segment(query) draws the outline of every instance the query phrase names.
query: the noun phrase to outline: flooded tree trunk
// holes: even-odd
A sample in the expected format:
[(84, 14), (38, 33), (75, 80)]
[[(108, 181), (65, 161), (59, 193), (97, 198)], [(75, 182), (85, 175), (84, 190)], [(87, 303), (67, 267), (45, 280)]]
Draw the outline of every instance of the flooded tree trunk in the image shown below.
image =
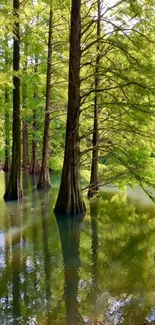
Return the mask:
[[(33, 111), (33, 121), (32, 125), (33, 131), (32, 148), (32, 156), (29, 171), (30, 174), (39, 174), (40, 172), (40, 164), (38, 160), (37, 147), (36, 130), (37, 132), (37, 119), (36, 108), (34, 108)], [(37, 73), (38, 71), (38, 60), (39, 59), (35, 58), (35, 68), (34, 72)], [(38, 98), (37, 90), (35, 87), (34, 92), (34, 98)]]
[(14, 0), (13, 3), (14, 14), (15, 20), (14, 27), (13, 50), (13, 70), (15, 74), (13, 77), (13, 87), (14, 85), (13, 94), (13, 132), (12, 136), (13, 140), (12, 147), (12, 160), (10, 176), (8, 184), (6, 191), (4, 195), (4, 199), (5, 201), (12, 200), (18, 200), (22, 197), (22, 193), (20, 181), (20, 171), (21, 149), (21, 142), (20, 119), (20, 80), (16, 73), (19, 71), (20, 56), (19, 35), (19, 12), (18, 14), (19, 6), (19, 0)]
[(66, 130), (66, 136), (65, 151), (63, 167), (60, 187), (58, 196), (55, 208), (55, 213), (68, 214), (76, 214), (85, 212), (85, 205), (83, 200), (82, 193), (80, 185), (80, 180), (79, 165), (80, 161), (79, 146), (79, 125), (80, 103), (80, 80), (79, 75), (80, 67), (81, 51), (80, 47), (81, 31), (80, 10), (81, 4), (81, 0), (72, 0), (71, 21), (70, 44), (69, 74), (68, 103), (67, 121)]
[(48, 188), (51, 187), (50, 177), (49, 172), (49, 138), (50, 120), (50, 116), (51, 96), (51, 81), (52, 65), (51, 67), (52, 61), (52, 8), (50, 8), (49, 23), (49, 31), (48, 48), (47, 69), (46, 91), (46, 105), (45, 110), (44, 131), (43, 144), (42, 161), (41, 170), (37, 186), (38, 189)]
[(98, 72), (99, 74), (100, 54), (100, 49), (99, 44), (100, 40), (100, 0), (98, 0), (98, 12), (97, 31), (97, 37), (98, 41), (97, 46), (97, 56), (96, 60), (95, 79), (95, 88), (94, 107), (94, 118), (93, 137), (93, 150), (92, 155), (91, 172), (90, 183), (88, 192), (88, 196), (89, 198), (94, 196), (97, 192), (99, 190), (98, 179), (98, 147), (99, 141), (98, 122), (99, 118), (98, 117), (99, 112), (98, 111), (98, 98), (97, 91), (99, 84), (99, 79)]

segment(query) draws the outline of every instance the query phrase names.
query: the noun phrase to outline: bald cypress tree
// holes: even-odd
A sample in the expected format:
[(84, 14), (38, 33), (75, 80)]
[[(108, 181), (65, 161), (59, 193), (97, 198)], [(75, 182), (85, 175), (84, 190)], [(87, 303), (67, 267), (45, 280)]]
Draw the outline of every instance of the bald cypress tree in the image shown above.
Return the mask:
[(66, 134), (65, 151), (63, 167), (60, 187), (58, 197), (55, 208), (55, 213), (70, 214), (76, 214), (85, 212), (85, 207), (82, 195), (80, 184), (80, 179), (79, 166), (80, 162), (79, 145), (79, 126), (80, 104), (80, 69), (81, 51), (80, 47), (81, 35), (81, 23), (80, 14), (81, 4), (81, 0), (72, 0), (71, 19), (70, 42), (69, 74), (68, 97), (68, 108), (67, 117)]
[(100, 0), (97, 1), (98, 8), (97, 27), (97, 45), (96, 50), (97, 54), (96, 58), (95, 77), (95, 86), (94, 105), (94, 117), (93, 136), (93, 149), (92, 154), (91, 169), (90, 186), (89, 184), (88, 196), (89, 198), (94, 196), (97, 192), (99, 188), (98, 181), (98, 154), (99, 148), (98, 150), (99, 140), (99, 134), (98, 127), (99, 117), (98, 100), (98, 96), (97, 92), (99, 84), (99, 74), (100, 54), (100, 36), (101, 32), (100, 21), (101, 17), (100, 16)]
[(20, 48), (19, 41), (20, 43), (19, 24), (19, 0), (13, 0), (14, 20), (14, 26), (13, 49), (13, 73), (14, 71), (13, 80), (13, 125), (12, 136), (13, 140), (12, 147), (12, 159), (11, 170), (9, 180), (4, 197), (4, 201), (15, 200), (19, 200), (22, 196), (22, 192), (20, 182), (20, 171), (21, 149), (21, 141), (20, 118), (20, 80), (18, 74), (19, 70), (20, 58)]
[(48, 160), (49, 154), (49, 138), (50, 120), (50, 116), (51, 96), (51, 82), (52, 64), (51, 66), (52, 60), (52, 7), (50, 4), (49, 24), (48, 48), (47, 67), (46, 91), (46, 102), (45, 111), (44, 130), (43, 145), (42, 160), (41, 169), (39, 178), (38, 183), (37, 185), (38, 189), (50, 188), (51, 186), (49, 171), (49, 158)]

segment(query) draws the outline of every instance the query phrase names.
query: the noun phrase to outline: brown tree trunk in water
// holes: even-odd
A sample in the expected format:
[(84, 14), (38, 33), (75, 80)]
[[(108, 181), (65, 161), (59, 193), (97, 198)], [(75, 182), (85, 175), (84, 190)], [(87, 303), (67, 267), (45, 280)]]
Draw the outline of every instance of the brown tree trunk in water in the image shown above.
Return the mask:
[[(38, 160), (37, 147), (37, 142), (35, 133), (37, 129), (37, 122), (36, 109), (34, 109), (33, 112), (33, 125), (32, 123), (33, 131), (32, 148), (32, 156), (29, 171), (30, 174), (39, 174), (40, 172), (40, 165)], [(38, 71), (38, 60), (39, 59), (35, 58), (35, 73), (39, 72)], [(34, 98), (36, 98), (38, 97), (37, 93), (37, 89), (35, 87), (34, 94)]]
[(38, 189), (48, 188), (52, 187), (51, 186), (49, 171), (49, 135), (50, 121), (50, 117), (51, 87), (51, 78), (52, 68), (51, 63), (52, 65), (52, 8), (50, 8), (49, 23), (49, 31), (48, 48), (47, 69), (46, 91), (46, 101), (45, 114), (44, 129), (43, 146), (42, 161), (41, 170), (37, 186)]
[(58, 196), (55, 208), (55, 213), (68, 214), (76, 214), (85, 212), (85, 205), (83, 200), (82, 193), (80, 185), (80, 180), (79, 165), (80, 161), (79, 146), (79, 125), (80, 103), (80, 80), (79, 75), (80, 67), (81, 51), (80, 47), (81, 33), (81, 27), (80, 14), (81, 0), (72, 0), (71, 21), (70, 44), (69, 74), (68, 104), (67, 121), (66, 130), (66, 134), (65, 153), (60, 187)]
[(99, 190), (98, 179), (98, 147), (99, 141), (98, 122), (98, 102), (97, 91), (99, 84), (99, 79), (98, 72), (99, 74), (100, 54), (99, 52), (100, 50), (99, 44), (100, 40), (100, 0), (98, 0), (98, 12), (97, 31), (97, 37), (98, 41), (97, 46), (97, 56), (96, 60), (95, 79), (95, 88), (94, 107), (94, 118), (93, 137), (93, 148), (92, 157), (91, 172), (90, 183), (88, 193), (88, 197), (90, 198), (94, 196), (98, 191)]
[[(11, 170), (8, 185), (6, 191), (4, 195), (4, 199), (5, 201), (12, 200), (18, 200), (22, 197), (22, 193), (20, 181), (20, 170), (21, 148), (21, 142), (20, 119), (20, 80), (18, 76), (14, 74), (13, 79), (13, 87), (14, 85), (13, 94), (13, 132), (12, 139), (13, 137), (12, 151), (12, 159)], [(19, 6), (19, 0), (13, 0), (14, 17), (15, 17), (14, 29), (13, 52), (13, 69), (14, 73), (19, 71), (20, 54), (19, 39), (19, 12), (18, 14)]]

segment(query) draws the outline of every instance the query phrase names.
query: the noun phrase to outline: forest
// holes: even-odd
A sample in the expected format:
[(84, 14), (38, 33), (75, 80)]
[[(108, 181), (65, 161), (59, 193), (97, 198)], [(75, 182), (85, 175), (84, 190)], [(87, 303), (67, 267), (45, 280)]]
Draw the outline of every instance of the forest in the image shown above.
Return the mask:
[(115, 184), (121, 187), (127, 184), (140, 184), (147, 192), (147, 186), (154, 186), (155, 180), (155, 173), (154, 150), (155, 145), (154, 128), (154, 32), (154, 1), (138, 0), (119, 1), (101, 0), (84, 1), (76, 0), (59, 2), (55, 0), (25, 0), (21, 1), (17, 0), (2, 0), (0, 6), (0, 37), (1, 41), (0, 56), (0, 98), (1, 114), (0, 119), (1, 147), (0, 151), (1, 169), (6, 173), (10, 172), (8, 182), (4, 196), (5, 201), (22, 199), (21, 170), (25, 170), (32, 175), (39, 174), (37, 189), (47, 189), (51, 187), (49, 171), (53, 170), (61, 172), (61, 180), (58, 196), (55, 207), (55, 213), (72, 214), (84, 213), (86, 209), (83, 196), (86, 194), (90, 198), (97, 194), (101, 186), (107, 184)]
[(0, 0), (0, 325), (130, 325), (155, 325), (155, 147), (155, 0)]

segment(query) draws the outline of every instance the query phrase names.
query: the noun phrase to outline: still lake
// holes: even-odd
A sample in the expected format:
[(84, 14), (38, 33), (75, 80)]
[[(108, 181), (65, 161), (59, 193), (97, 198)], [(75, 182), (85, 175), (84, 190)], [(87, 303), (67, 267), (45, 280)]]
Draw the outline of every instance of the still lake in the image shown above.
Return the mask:
[(86, 198), (87, 210), (85, 216), (61, 218), (54, 215), (53, 210), (58, 191), (60, 176), (52, 174), (52, 190), (39, 193), (35, 188), (37, 177), (30, 176), (26, 173), (21, 174), (24, 191), (24, 198), (22, 204), (12, 203), (5, 204), (3, 200), (6, 179), (4, 173), (0, 173), (0, 325), (16, 324), (29, 325), (75, 325), (79, 324), (110, 325), (131, 325), (155, 324), (155, 206), (142, 190), (137, 186), (133, 189), (127, 188), (126, 196), (112, 187), (103, 188), (106, 192), (101, 197), (90, 202)]

